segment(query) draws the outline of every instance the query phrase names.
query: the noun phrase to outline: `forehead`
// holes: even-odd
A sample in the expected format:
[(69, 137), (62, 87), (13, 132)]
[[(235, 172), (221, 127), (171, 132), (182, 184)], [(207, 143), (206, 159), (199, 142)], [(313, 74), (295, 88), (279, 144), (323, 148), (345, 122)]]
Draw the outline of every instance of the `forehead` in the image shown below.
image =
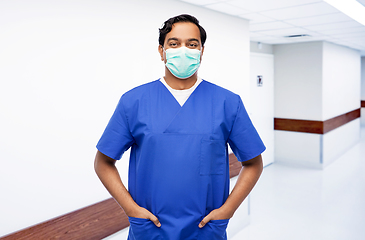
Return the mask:
[(173, 23), (172, 29), (166, 36), (166, 40), (168, 40), (170, 38), (177, 38), (183, 41), (188, 39), (195, 38), (200, 40), (198, 41), (201, 41), (200, 36), (200, 31), (198, 27), (193, 23), (189, 22), (179, 22), (174, 24)]

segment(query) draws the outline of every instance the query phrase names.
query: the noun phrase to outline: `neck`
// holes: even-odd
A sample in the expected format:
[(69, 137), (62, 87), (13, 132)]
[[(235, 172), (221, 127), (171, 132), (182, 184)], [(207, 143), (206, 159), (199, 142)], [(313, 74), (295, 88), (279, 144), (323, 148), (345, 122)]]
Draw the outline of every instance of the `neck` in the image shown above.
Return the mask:
[(197, 80), (197, 72), (196, 72), (190, 77), (186, 79), (180, 79), (171, 74), (171, 73), (166, 67), (165, 69), (165, 75), (164, 77), (167, 84), (172, 88), (178, 90), (182, 90), (191, 88), (196, 82)]

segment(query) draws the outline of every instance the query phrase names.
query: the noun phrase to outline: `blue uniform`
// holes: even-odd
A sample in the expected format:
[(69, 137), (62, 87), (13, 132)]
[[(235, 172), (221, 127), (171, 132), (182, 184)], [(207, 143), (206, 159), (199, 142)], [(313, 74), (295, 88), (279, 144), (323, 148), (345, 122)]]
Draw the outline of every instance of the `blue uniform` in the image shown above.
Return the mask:
[(128, 187), (131, 195), (138, 205), (151, 211), (159, 220), (161, 224), (160, 228), (156, 227), (150, 220), (129, 217), (130, 226), (128, 239), (133, 240), (208, 240), (227, 239), (226, 234), (227, 220), (212, 220), (201, 229), (198, 226), (199, 222), (213, 210), (222, 206), (229, 194), (229, 178), (228, 143), (239, 161), (244, 161), (254, 158), (264, 151), (265, 147), (250, 120), (239, 96), (218, 86), (203, 80), (182, 107), (160, 80), (156, 80), (130, 90), (122, 96), (114, 113), (97, 145), (98, 150), (104, 154), (114, 159), (120, 159), (124, 151), (131, 147)]

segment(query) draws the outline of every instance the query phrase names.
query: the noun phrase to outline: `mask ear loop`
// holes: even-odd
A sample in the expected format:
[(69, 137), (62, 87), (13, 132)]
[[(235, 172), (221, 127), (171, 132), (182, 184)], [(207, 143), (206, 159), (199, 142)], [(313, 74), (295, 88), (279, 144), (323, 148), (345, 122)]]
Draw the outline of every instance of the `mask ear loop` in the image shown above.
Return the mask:
[(166, 59), (165, 55), (166, 57), (166, 51), (164, 47), (162, 46), (161, 46), (163, 50), (163, 54), (164, 52), (163, 57), (163, 61), (167, 60)]

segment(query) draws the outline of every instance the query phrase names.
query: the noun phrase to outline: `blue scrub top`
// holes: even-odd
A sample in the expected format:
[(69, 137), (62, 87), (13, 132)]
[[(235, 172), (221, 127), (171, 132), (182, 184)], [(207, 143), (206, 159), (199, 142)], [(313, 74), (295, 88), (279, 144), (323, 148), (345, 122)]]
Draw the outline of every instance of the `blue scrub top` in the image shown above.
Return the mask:
[(124, 152), (131, 147), (128, 187), (131, 195), (138, 205), (151, 211), (161, 222), (161, 227), (157, 228), (150, 220), (130, 217), (129, 240), (186, 240), (191, 239), (198, 240), (210, 240), (227, 239), (226, 232), (228, 220), (213, 220), (209, 222), (201, 229), (197, 226), (203, 218), (213, 210), (222, 206), (229, 194), (229, 174), (228, 143), (239, 161), (244, 161), (254, 158), (264, 151), (265, 147), (250, 119), (239, 96), (225, 89), (203, 80), (182, 107), (160, 80), (156, 80), (130, 90), (122, 96), (114, 113), (97, 145), (98, 150), (104, 154), (114, 159), (119, 160)]

